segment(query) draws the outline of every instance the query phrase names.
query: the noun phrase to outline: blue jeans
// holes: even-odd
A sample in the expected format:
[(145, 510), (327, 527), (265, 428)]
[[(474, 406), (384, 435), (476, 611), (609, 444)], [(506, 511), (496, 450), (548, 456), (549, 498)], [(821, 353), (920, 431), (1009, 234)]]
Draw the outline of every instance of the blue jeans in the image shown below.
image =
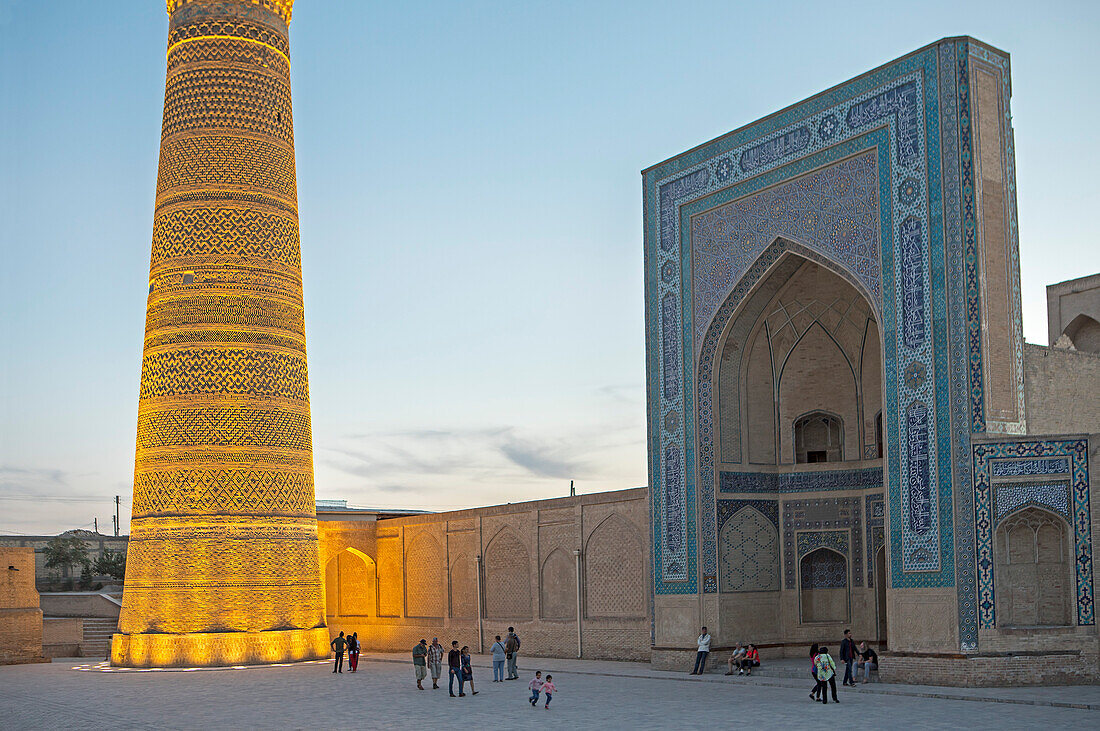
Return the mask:
[(453, 696), (454, 692), (454, 682), (457, 677), (459, 686), (459, 693), (462, 694), (464, 687), (464, 679), (461, 668), (449, 667), (449, 691)]
[(517, 666), (518, 658), (518, 653), (512, 653), (511, 657), (507, 659), (507, 670), (509, 678), (518, 678), (518, 670)]
[(548, 707), (550, 702), (553, 696), (549, 693), (546, 694), (545, 706)]
[(492, 664), (493, 666), (493, 677), (494, 681), (503, 681), (504, 677), (504, 672), (505, 660), (493, 660)]
[(538, 690), (532, 689), (532, 693), (529, 702), (533, 705), (537, 703), (540, 693)]
[(706, 659), (709, 653), (705, 651), (698, 651), (693, 673), (696, 674), (702, 674), (705, 670)]
[(845, 660), (845, 672), (843, 680), (843, 684), (854, 683), (853, 670), (852, 672), (853, 664), (853, 659)]

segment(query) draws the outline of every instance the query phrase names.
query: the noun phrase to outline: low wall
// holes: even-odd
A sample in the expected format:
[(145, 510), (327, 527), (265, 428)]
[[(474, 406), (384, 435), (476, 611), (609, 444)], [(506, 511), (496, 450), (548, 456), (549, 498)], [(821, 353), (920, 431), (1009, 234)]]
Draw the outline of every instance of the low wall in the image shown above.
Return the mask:
[(83, 640), (83, 620), (79, 618), (63, 617), (45, 617), (42, 623), (42, 640), (43, 654), (48, 658), (63, 657), (77, 657), (82, 655), (80, 647)]
[(111, 597), (101, 592), (42, 592), (40, 596), (40, 606), (45, 615), (52, 617), (83, 617), (112, 618), (117, 620), (121, 607), (121, 595)]
[(882, 655), (879, 667), (880, 679), (885, 682), (973, 687), (995, 687), (1029, 685), (1093, 684), (1100, 680), (1097, 670), (1097, 657), (1094, 652), (1073, 650), (1035, 652), (1031, 651), (975, 654), (920, 654), (894, 653)]
[(628, 660), (650, 660), (648, 491), (644, 488), (368, 522), (323, 520), (318, 525), (329, 628), (333, 632), (357, 632), (365, 649), (409, 652), (421, 638), (439, 637), (444, 646), (455, 640), (485, 653), (498, 634), (504, 636), (513, 625), (522, 639), (521, 656), (576, 657)]

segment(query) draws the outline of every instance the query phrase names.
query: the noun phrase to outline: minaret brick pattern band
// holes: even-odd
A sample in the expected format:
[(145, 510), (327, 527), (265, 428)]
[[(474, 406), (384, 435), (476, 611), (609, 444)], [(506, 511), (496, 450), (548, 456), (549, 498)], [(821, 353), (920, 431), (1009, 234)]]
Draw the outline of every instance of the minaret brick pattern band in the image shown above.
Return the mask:
[(110, 658), (117, 665), (145, 667), (230, 665), (326, 658), (328, 642), (318, 557), (292, 121), (288, 34), (293, 0), (168, 0), (169, 26), (166, 84), (139, 406), (132, 518), (123, 604)]

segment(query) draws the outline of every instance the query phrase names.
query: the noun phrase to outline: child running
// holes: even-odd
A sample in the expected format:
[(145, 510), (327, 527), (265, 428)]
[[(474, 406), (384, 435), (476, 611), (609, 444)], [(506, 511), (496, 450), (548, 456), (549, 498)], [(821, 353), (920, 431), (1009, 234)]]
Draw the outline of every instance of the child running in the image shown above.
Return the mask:
[(542, 685), (542, 690), (545, 695), (545, 704), (544, 708), (548, 710), (552, 698), (552, 694), (557, 690), (552, 682), (552, 675), (548, 674), (546, 677), (545, 681)]
[(529, 687), (532, 692), (529, 701), (533, 708), (536, 706), (538, 701), (541, 690), (543, 689), (544, 683), (541, 677), (541, 671), (536, 671), (535, 675), (529, 685)]

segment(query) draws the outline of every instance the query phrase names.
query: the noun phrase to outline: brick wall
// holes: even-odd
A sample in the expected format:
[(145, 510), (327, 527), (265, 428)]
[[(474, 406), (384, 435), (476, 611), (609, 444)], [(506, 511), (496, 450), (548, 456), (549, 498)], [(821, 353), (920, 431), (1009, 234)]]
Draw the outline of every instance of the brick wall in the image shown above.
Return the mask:
[(946, 685), (968, 687), (991, 687), (1031, 685), (1078, 684), (1095, 683), (1100, 677), (1097, 668), (1097, 656), (1093, 646), (1092, 650), (1078, 650), (1059, 652), (964, 655), (946, 655), (927, 656), (884, 654), (880, 656), (879, 677), (885, 682)]
[(33, 547), (0, 547), (0, 664), (12, 664), (42, 661), (42, 614), (35, 585), (35, 559)]
[[(392, 519), (358, 525), (355, 521), (323, 521), (318, 524), (321, 558), (325, 565), (328, 624), (332, 632), (357, 632), (365, 649), (410, 650), (422, 638), (438, 637), (447, 647), (452, 639), (477, 651), (479, 599), (482, 622), (483, 652), (512, 625), (523, 640), (521, 656), (574, 657), (578, 649), (577, 588), (577, 550), (581, 551), (580, 642), (584, 658), (648, 660), (650, 655), (648, 516), (648, 490), (638, 489)], [(377, 593), (358, 599), (359, 606), (331, 606), (336, 593), (330, 583), (343, 580), (342, 562), (352, 553), (344, 549), (354, 549), (361, 557), (355, 571), (375, 571)]]
[(1024, 349), (1025, 382), (1027, 397), (1027, 431), (1032, 434), (1057, 434), (1090, 433), (1100, 430), (1100, 399), (1096, 396), (1100, 391), (1100, 355), (1042, 346), (1028, 343)]

